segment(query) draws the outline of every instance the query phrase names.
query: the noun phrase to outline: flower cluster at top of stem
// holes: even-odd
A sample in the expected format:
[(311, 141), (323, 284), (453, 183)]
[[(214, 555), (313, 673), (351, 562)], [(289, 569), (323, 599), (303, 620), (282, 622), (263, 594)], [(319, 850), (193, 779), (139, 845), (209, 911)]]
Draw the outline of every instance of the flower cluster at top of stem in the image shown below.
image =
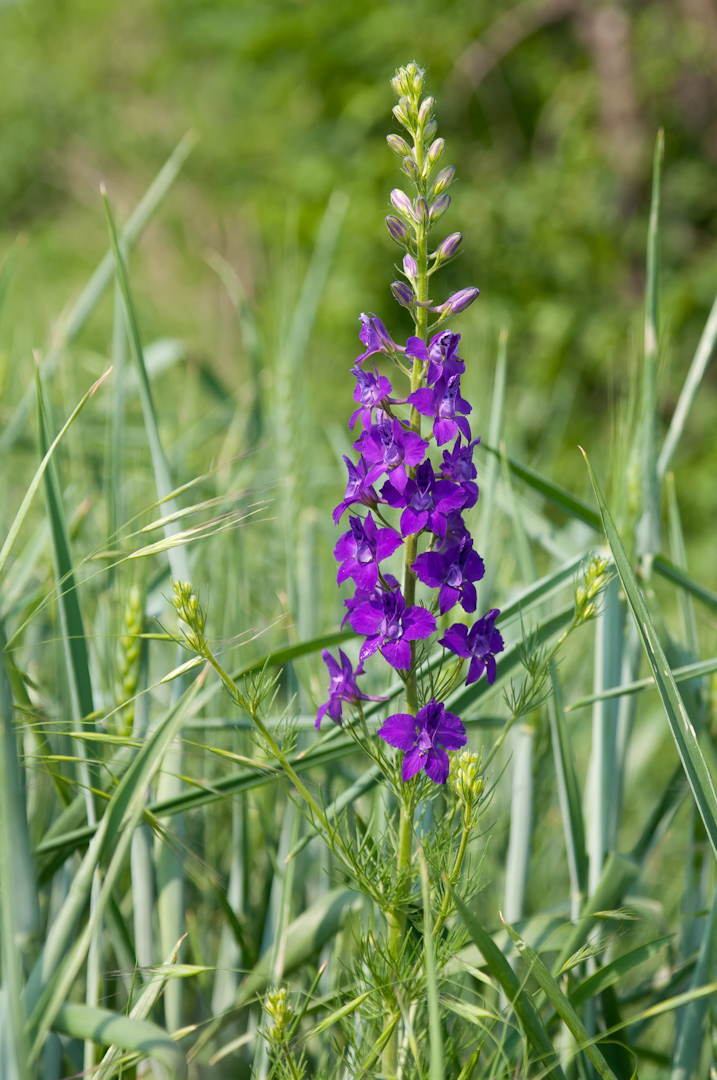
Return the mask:
[[(360, 710), (362, 700), (374, 700), (359, 691), (357, 683), (367, 659), (378, 652), (406, 683), (406, 712), (390, 716), (377, 734), (403, 752), (402, 777), (405, 782), (422, 770), (436, 783), (446, 783), (450, 766), (446, 750), (457, 750), (467, 742), (463, 722), (434, 697), (418, 708), (416, 643), (430, 638), (437, 629), (436, 616), (445, 616), (459, 604), (468, 615), (477, 611), (476, 582), (484, 576), (484, 565), (462, 517), (479, 500), (473, 454), (479, 439), (473, 439), (468, 417), (473, 409), (460, 390), (466, 363), (458, 355), (460, 336), (443, 325), (471, 304), (479, 289), (464, 288), (437, 305), (428, 295), (432, 275), (456, 255), (462, 239), (459, 233), (452, 233), (429, 252), (429, 234), (451, 204), (448, 190), (456, 177), (453, 166), (436, 171), (445, 143), (437, 137), (433, 97), (423, 97), (424, 73), (414, 63), (398, 71), (392, 83), (399, 99), (393, 113), (412, 141), (395, 134), (387, 137), (413, 187), (413, 198), (398, 187), (391, 192), (392, 213), (385, 219), (389, 233), (403, 250), (402, 280), (390, 285), (394, 298), (413, 315), (415, 333), (402, 345), (394, 341), (383, 322), (373, 314), (361, 314), (360, 338), (365, 348), (353, 366), (355, 410), (350, 421), (358, 461), (345, 458), (349, 477), (345, 496), (332, 514), (337, 525), (347, 510), (349, 528), (335, 546), (339, 584), (352, 579), (355, 589), (344, 620), (364, 638), (356, 671), (341, 651), (339, 663), (324, 651), (331, 678), (329, 701), (319, 709), (317, 728), (326, 712), (336, 723), (342, 723), (342, 702)], [(448, 628), (439, 642), (458, 657), (455, 677), (468, 658), (467, 682), (474, 682), (484, 674), (491, 684), (497, 675), (494, 655), (504, 649), (493, 609), (469, 627), (459, 622)], [(399, 394), (375, 364), (385, 356), (411, 385)], [(404, 585), (380, 565), (403, 547)], [(430, 607), (414, 603), (417, 580), (435, 592)], [(422, 432), (422, 417), (430, 421), (430, 430)]]

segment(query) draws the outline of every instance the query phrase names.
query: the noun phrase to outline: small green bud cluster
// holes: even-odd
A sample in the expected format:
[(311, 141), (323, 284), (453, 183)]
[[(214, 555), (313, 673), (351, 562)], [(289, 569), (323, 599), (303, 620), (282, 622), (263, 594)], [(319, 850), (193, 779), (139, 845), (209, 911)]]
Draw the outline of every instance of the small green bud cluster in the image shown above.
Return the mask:
[(480, 801), (484, 790), (484, 777), (481, 772), (482, 758), (480, 754), (464, 749), (453, 762), (448, 782), (453, 792), (469, 814)]
[(584, 567), (581, 581), (576, 586), (575, 596), (576, 618), (576, 623), (584, 623), (593, 617), (596, 613), (598, 596), (609, 580), (608, 569), (610, 565), (610, 558), (600, 555), (592, 555)]
[(197, 653), (204, 654), (204, 639), (205, 617), (197, 594), (193, 593), (191, 583), (174, 581), (173, 586), (173, 594), (172, 603), (180, 619), (188, 628), (182, 631), (188, 643)]
[(123, 633), (119, 641), (117, 702), (124, 707), (121, 713), (121, 734), (131, 734), (134, 720), (134, 698), (137, 688), (139, 673), (142, 643), (141, 635), (144, 622), (144, 608), (140, 589), (135, 584), (130, 592), (123, 616)]
[(293, 1013), (289, 1004), (286, 988), (278, 988), (272, 990), (268, 993), (264, 1003), (264, 1009), (273, 1022), (271, 1026), (267, 1031), (267, 1035), (271, 1040), (281, 1044), (285, 1042), (293, 1020)]

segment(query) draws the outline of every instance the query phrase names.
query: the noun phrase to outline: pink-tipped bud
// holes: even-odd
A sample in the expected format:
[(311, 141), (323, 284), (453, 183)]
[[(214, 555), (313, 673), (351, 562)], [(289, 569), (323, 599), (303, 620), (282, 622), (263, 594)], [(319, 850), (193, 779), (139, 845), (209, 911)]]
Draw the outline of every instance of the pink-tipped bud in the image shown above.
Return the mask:
[(452, 258), (456, 253), (462, 241), (462, 235), (457, 232), (445, 238), (438, 246), (432, 257), (438, 263), (444, 262)]
[(388, 215), (385, 220), (387, 228), (392, 238), (398, 243), (402, 245), (408, 244), (410, 237), (409, 232), (405, 224), (393, 215)]
[(408, 195), (402, 189), (393, 189), (390, 196), (390, 200), (394, 208), (399, 212), (412, 219), (415, 217), (412, 203)]
[(456, 173), (454, 166), (449, 166), (440, 171), (435, 180), (432, 187), (431, 195), (435, 197), (441, 194), (449, 188), (454, 181)]
[(403, 271), (405, 275), (411, 282), (415, 281), (418, 272), (415, 258), (409, 254), (405, 254), (403, 261)]
[(428, 96), (421, 104), (418, 113), (418, 120), (419, 126), (422, 126), (430, 120), (435, 104), (435, 100), (432, 96)]
[(387, 137), (387, 142), (392, 151), (400, 157), (405, 157), (411, 153), (411, 150), (407, 142), (400, 136), (396, 134), (389, 134)]
[(413, 210), (415, 218), (418, 222), (427, 223), (429, 219), (429, 213), (426, 201), (421, 195), (415, 201)]
[(442, 194), (431, 206), (429, 212), (429, 216), (431, 223), (437, 221), (446, 211), (450, 205), (451, 200), (449, 194)]
[(439, 138), (432, 143), (428, 149), (426, 161), (429, 168), (433, 168), (436, 164), (441, 156), (445, 147), (445, 141), (443, 138)]
[(468, 308), (479, 295), (479, 289), (475, 288), (466, 288), (452, 295), (439, 309), (441, 311), (444, 318), (457, 314)]
[(414, 300), (414, 295), (412, 290), (409, 285), (401, 282), (393, 282), (390, 287), (393, 295), (396, 300), (401, 306), (409, 308), (413, 306)]

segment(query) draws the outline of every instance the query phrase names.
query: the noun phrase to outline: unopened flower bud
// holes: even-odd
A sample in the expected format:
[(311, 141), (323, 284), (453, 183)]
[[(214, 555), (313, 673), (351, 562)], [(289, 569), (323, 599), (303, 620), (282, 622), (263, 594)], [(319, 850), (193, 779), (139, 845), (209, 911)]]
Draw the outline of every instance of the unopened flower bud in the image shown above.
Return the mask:
[(575, 599), (576, 609), (576, 618), (581, 622), (587, 621), (594, 616), (597, 610), (597, 596), (608, 582), (608, 568), (610, 564), (608, 557), (598, 555), (592, 555), (584, 568), (581, 582), (576, 585)]
[(438, 196), (449, 188), (455, 179), (456, 171), (453, 166), (448, 166), (439, 172), (432, 186), (431, 193), (432, 197)]
[(411, 150), (407, 142), (400, 136), (396, 134), (389, 134), (387, 137), (387, 143), (394, 153), (401, 157), (405, 157), (411, 154)]
[(268, 994), (264, 1004), (265, 1010), (269, 1017), (274, 1021), (268, 1033), (273, 1039), (280, 1042), (284, 1041), (289, 1027), (293, 1018), (293, 1014), (288, 1001), (287, 992), (285, 988), (271, 990)]
[(442, 313), (443, 318), (460, 313), (472, 304), (479, 294), (478, 288), (466, 288), (452, 295), (439, 309)]
[(393, 107), (392, 112), (396, 119), (406, 128), (410, 128), (410, 123), (406, 99), (402, 98), (397, 105)]
[(445, 147), (445, 141), (443, 138), (439, 138), (432, 142), (428, 150), (426, 158), (429, 170), (435, 166), (442, 154)]
[(433, 139), (438, 129), (437, 121), (431, 118), (425, 126), (423, 133), (423, 139), (427, 142)]
[(417, 181), (420, 176), (420, 172), (416, 163), (413, 157), (410, 156), (403, 159), (402, 164), (402, 169), (412, 180)]
[(436, 260), (437, 264), (447, 261), (455, 255), (462, 241), (462, 235), (456, 232), (445, 238), (439, 245), (431, 257)]
[(416, 260), (409, 254), (405, 254), (403, 261), (403, 270), (405, 275), (411, 282), (415, 281), (418, 272)]
[(435, 100), (432, 96), (428, 96), (421, 104), (418, 114), (418, 122), (421, 127), (428, 122), (431, 117), (435, 104)]
[(429, 212), (429, 218), (432, 223), (438, 220), (446, 211), (450, 205), (451, 200), (449, 194), (442, 194), (431, 206)]
[(481, 773), (481, 755), (464, 749), (454, 761), (449, 778), (449, 783), (457, 798), (470, 809), (480, 800), (484, 787), (484, 779)]
[(388, 231), (394, 240), (399, 244), (404, 245), (408, 244), (410, 236), (408, 229), (405, 224), (393, 215), (388, 215), (385, 220)]
[(412, 219), (415, 219), (413, 205), (408, 195), (402, 189), (393, 189), (390, 196), (390, 200), (395, 209), (399, 212)]
[(393, 282), (390, 287), (393, 295), (397, 302), (402, 306), (409, 308), (413, 306), (414, 300), (414, 294), (409, 285), (401, 282)]
[(429, 215), (428, 206), (425, 199), (420, 195), (415, 201), (413, 209), (414, 217), (418, 222), (425, 223), (429, 220)]

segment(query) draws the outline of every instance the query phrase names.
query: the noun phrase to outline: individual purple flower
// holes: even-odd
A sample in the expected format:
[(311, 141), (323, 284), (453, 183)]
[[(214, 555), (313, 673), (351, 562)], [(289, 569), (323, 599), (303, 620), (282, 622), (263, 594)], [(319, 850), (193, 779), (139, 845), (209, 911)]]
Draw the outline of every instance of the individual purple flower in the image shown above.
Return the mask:
[(443, 552), (455, 546), (459, 546), (464, 539), (468, 540), (472, 539), (466, 527), (460, 511), (454, 511), (446, 516), (446, 533), (437, 546), (437, 550)]
[(464, 416), (457, 415), (457, 413), (467, 414), (472, 411), (472, 407), (460, 394), (460, 375), (452, 375), (447, 378), (443, 374), (432, 388), (421, 388), (410, 395), (407, 400), (423, 415), (434, 418), (433, 432), (437, 445), (441, 446), (456, 436), (459, 429), (468, 441), (471, 437), (470, 426)]
[(504, 648), (503, 638), (495, 626), (495, 621), (500, 612), (493, 608), (469, 629), (464, 624), (455, 624), (448, 629), (439, 643), (457, 655), (470, 660), (466, 686), (477, 681), (485, 670), (488, 683), (492, 685), (496, 677), (496, 667), (495, 654), (502, 652)]
[(410, 641), (428, 638), (436, 629), (435, 617), (427, 610), (419, 606), (406, 607), (405, 600), (400, 590), (383, 591), (376, 599), (363, 602), (357, 605), (351, 613), (349, 620), (353, 629), (367, 638), (360, 649), (358, 674), (362, 672), (365, 660), (379, 650), (390, 665), (396, 669), (406, 670), (410, 669), (412, 659)]
[(412, 467), (418, 465), (423, 461), (428, 445), (417, 433), (405, 429), (399, 421), (385, 416), (363, 432), (354, 445), (371, 467), (367, 475), (367, 481), (371, 484), (385, 472), (390, 472), (393, 485), (398, 491), (403, 492), (407, 481), (406, 467)]
[(412, 337), (408, 339), (405, 352), (407, 356), (420, 359), (424, 364), (428, 361), (427, 376), (427, 382), (430, 387), (441, 376), (462, 375), (465, 371), (465, 363), (458, 357), (457, 352), (460, 335), (449, 331), (443, 331), (433, 337), (428, 345), (421, 339), (417, 337)]
[(359, 691), (356, 681), (356, 675), (349, 659), (343, 651), (339, 648), (340, 666), (329, 651), (324, 649), (321, 654), (330, 674), (329, 701), (319, 708), (315, 724), (316, 730), (320, 728), (321, 721), (327, 711), (332, 720), (340, 726), (342, 725), (342, 706), (344, 702), (354, 706), (361, 700), (372, 701), (387, 701), (386, 697), (375, 697), (366, 695)]
[(351, 576), (358, 587), (371, 590), (375, 588), (379, 574), (379, 563), (393, 554), (402, 543), (402, 539), (393, 528), (378, 529), (370, 511), (363, 521), (358, 515), (349, 518), (351, 529), (340, 538), (334, 549), (334, 556), (341, 564), (337, 577), (337, 583), (341, 584)]
[(366, 347), (365, 351), (357, 357), (356, 364), (360, 366), (368, 357), (377, 353), (383, 353), (390, 356), (394, 355), (398, 348), (391, 338), (384, 324), (377, 316), (361, 313), (360, 320), (362, 325), (359, 334), (360, 339)]
[(382, 495), (390, 505), (396, 508), (404, 508), (400, 521), (401, 534), (404, 538), (427, 527), (436, 535), (442, 538), (446, 533), (446, 517), (452, 511), (461, 509), (465, 503), (465, 494), (462, 489), (450, 481), (436, 479), (431, 462), (427, 459), (418, 468), (414, 479), (408, 479), (403, 492), (399, 492), (389, 479), (382, 489)]
[(450, 769), (450, 762), (446, 751), (458, 749), (466, 744), (467, 738), (463, 724), (458, 716), (446, 710), (444, 704), (433, 698), (415, 717), (409, 714), (396, 714), (389, 716), (377, 733), (390, 745), (405, 752), (402, 763), (402, 778), (404, 783), (423, 769), (432, 781), (442, 784), (446, 782)]
[(383, 580), (379, 580), (373, 589), (357, 588), (353, 597), (348, 598), (344, 600), (344, 606), (348, 609), (340, 628), (343, 629), (347, 621), (350, 621), (352, 613), (360, 604), (369, 601), (378, 601), (386, 593), (393, 590), (398, 590), (400, 587), (398, 580), (391, 574), (386, 573), (382, 574)]
[(445, 551), (429, 551), (418, 556), (413, 564), (413, 569), (419, 579), (430, 588), (439, 588), (439, 613), (444, 616), (459, 601), (466, 612), (472, 613), (476, 610), (477, 597), (474, 582), (479, 580), (484, 576), (485, 568), (482, 558), (473, 549), (472, 540), (464, 539), (460, 544)]
[(361, 456), (357, 465), (353, 464), (345, 454), (344, 458), (349, 476), (344, 499), (333, 511), (333, 520), (336, 525), (347, 508), (357, 503), (361, 503), (375, 509), (379, 500), (378, 495), (367, 478), (368, 468), (366, 461)]
[(474, 447), (480, 442), (480, 437), (463, 446), (460, 432), (452, 449), (444, 449), (441, 470), (442, 475), (449, 478), (462, 485), (467, 497), (464, 509), (472, 507), (477, 501), (479, 493), (478, 486), (474, 483), (477, 473), (473, 460)]
[(357, 419), (361, 417), (364, 428), (368, 428), (372, 422), (373, 409), (377, 407), (384, 398), (391, 394), (392, 390), (390, 381), (384, 376), (380, 376), (374, 367), (374, 373), (362, 371), (358, 366), (350, 369), (358, 382), (354, 392), (354, 399), (359, 405), (350, 418), (349, 426), (352, 430)]

